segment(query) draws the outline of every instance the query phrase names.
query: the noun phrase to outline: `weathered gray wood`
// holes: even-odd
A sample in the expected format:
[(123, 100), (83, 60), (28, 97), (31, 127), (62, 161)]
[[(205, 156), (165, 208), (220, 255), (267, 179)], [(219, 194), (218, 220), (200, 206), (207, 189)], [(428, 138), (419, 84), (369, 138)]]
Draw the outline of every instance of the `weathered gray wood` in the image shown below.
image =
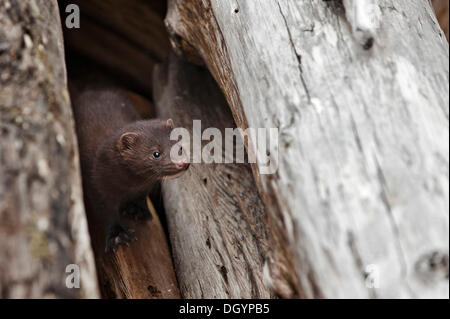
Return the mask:
[[(66, 73), (59, 13), (56, 1), (41, 0), (19, 1), (0, 0), (0, 243), (0, 298), (53, 298), (98, 297), (97, 279), (83, 205), (76, 141), (70, 103), (67, 91)], [(78, 264), (80, 272), (80, 289), (70, 289), (66, 287), (66, 268), (67, 264)]]
[[(191, 164), (189, 170), (182, 176), (176, 179), (164, 181), (162, 189), (176, 271), (182, 296), (186, 298), (269, 298), (272, 294), (263, 281), (263, 265), (268, 257), (269, 239), (269, 229), (263, 205), (259, 197), (249, 165), (243, 164)], [(202, 128), (215, 127), (223, 132), (226, 127), (234, 127), (233, 120), (223, 96), (210, 74), (204, 69), (179, 61), (173, 57), (169, 65), (156, 67), (154, 74), (154, 99), (159, 118), (173, 118), (176, 127), (187, 127), (192, 134), (193, 120), (201, 120)]]
[[(283, 243), (293, 255), (300, 294), (309, 297), (449, 297), (448, 264), (449, 234), (449, 107), (449, 54), (447, 41), (437, 22), (429, 2), (420, 0), (403, 1), (379, 0), (374, 2), (380, 12), (379, 28), (374, 29), (374, 44), (365, 47), (355, 36), (354, 21), (349, 21), (342, 1), (272, 1), (170, 0), (166, 22), (175, 50), (193, 61), (203, 60), (224, 92), (238, 127), (279, 127), (279, 149), (269, 150), (279, 167), (276, 174), (258, 176), (257, 164), (253, 166), (269, 215), (278, 231), (286, 235)], [(372, 289), (368, 277), (378, 279), (379, 289)], [(349, 6), (356, 1), (344, 1)]]

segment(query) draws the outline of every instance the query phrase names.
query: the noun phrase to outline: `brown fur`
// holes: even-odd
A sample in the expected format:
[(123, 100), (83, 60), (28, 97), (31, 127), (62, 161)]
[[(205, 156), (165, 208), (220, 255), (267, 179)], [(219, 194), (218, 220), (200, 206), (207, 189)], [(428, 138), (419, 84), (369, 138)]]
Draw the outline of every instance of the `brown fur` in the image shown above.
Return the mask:
[[(84, 91), (74, 102), (74, 111), (80, 151), (80, 158), (85, 196), (89, 220), (93, 220), (95, 225), (103, 225), (102, 231), (107, 237), (106, 242), (107, 250), (116, 248), (118, 244), (126, 244), (130, 239), (131, 234), (120, 222), (120, 214), (125, 208), (127, 204), (146, 196), (160, 179), (166, 176), (176, 175), (187, 168), (178, 166), (170, 160), (170, 150), (175, 142), (169, 139), (173, 123), (156, 119), (150, 120), (142, 120), (136, 109), (135, 100), (130, 98), (120, 90), (97, 89)], [(159, 159), (154, 157), (155, 152), (161, 152)]]

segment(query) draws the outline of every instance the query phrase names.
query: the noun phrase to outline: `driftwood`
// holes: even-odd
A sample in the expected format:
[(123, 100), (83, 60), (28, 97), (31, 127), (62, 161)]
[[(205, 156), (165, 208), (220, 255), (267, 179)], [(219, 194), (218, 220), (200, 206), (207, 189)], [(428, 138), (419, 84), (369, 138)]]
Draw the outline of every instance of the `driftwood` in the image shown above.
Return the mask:
[[(282, 246), (287, 247), (287, 260), (293, 260), (298, 285), (292, 291), (306, 297), (448, 297), (449, 201), (449, 116), (449, 84), (448, 44), (437, 22), (429, 2), (420, 0), (402, 1), (385, 0), (343, 1), (272, 1), (170, 0), (166, 23), (175, 51), (192, 61), (206, 64), (224, 93), (239, 128), (279, 128), (279, 149), (269, 149), (273, 160), (279, 165), (274, 175), (258, 175), (258, 165), (251, 165), (270, 219), (279, 234), (284, 234)], [(268, 273), (269, 281), (273, 271), (269, 264)], [(166, 197), (170, 205), (177, 200)], [(365, 4), (375, 5), (367, 11)], [(287, 294), (274, 287), (281, 296)], [(177, 209), (177, 217), (185, 213)], [(178, 187), (183, 189), (181, 180)]]
[[(269, 298), (272, 294), (263, 281), (263, 267), (268, 257), (269, 240), (268, 227), (264, 209), (255, 186), (249, 164), (191, 164), (189, 170), (180, 178), (164, 181), (162, 189), (175, 266), (182, 296), (186, 298)], [(175, 126), (187, 128), (192, 133), (193, 120), (201, 120), (203, 129), (210, 127), (219, 128), (223, 134), (226, 127), (234, 127), (233, 119), (222, 94), (211, 76), (206, 70), (180, 61), (172, 57), (169, 65), (157, 66), (154, 73), (154, 99), (159, 118), (173, 118)]]
[[(53, 0), (9, 1), (1, 0), (0, 5), (0, 241), (0, 298), (53, 298), (98, 297), (97, 279), (84, 210), (75, 134), (67, 86), (62, 36), (57, 3)], [(73, 273), (74, 268), (65, 269), (71, 263), (79, 266), (80, 289), (66, 287), (66, 278)], [(73, 281), (69, 280), (69, 284), (77, 285), (75, 276)]]

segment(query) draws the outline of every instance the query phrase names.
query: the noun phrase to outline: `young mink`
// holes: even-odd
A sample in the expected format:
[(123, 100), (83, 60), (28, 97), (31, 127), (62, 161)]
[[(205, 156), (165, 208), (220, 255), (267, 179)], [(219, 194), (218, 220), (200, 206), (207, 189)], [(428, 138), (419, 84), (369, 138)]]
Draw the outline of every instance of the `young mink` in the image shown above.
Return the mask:
[[(145, 219), (151, 216), (145, 207), (141, 207), (135, 203), (142, 202), (158, 181), (165, 177), (175, 177), (182, 174), (189, 166), (188, 159), (184, 157), (179, 162), (171, 162), (170, 151), (177, 141), (170, 141), (170, 133), (173, 128), (173, 123), (171, 119), (164, 121), (157, 119), (143, 120), (137, 112), (135, 102), (125, 91), (108, 89), (97, 89), (84, 91), (74, 102), (74, 112), (80, 152), (80, 158), (85, 196), (85, 200), (90, 221), (95, 225), (102, 225), (102, 233), (106, 236), (105, 243), (105, 251), (115, 251), (120, 244), (127, 244), (134, 239), (133, 230), (127, 228), (121, 221), (122, 216), (127, 215), (136, 219)], [(93, 231), (98, 232), (99, 228)]]

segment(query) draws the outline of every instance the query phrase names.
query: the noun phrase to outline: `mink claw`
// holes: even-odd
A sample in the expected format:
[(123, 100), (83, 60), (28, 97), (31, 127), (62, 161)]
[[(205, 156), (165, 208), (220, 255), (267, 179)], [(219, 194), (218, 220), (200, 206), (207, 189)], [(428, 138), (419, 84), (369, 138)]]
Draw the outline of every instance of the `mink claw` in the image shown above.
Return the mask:
[(105, 252), (107, 253), (111, 251), (116, 252), (118, 248), (119, 245), (124, 245), (128, 247), (129, 247), (129, 243), (135, 240), (136, 236), (132, 235), (136, 232), (132, 229), (127, 229), (120, 225), (117, 225), (113, 227), (108, 236), (106, 242)]

